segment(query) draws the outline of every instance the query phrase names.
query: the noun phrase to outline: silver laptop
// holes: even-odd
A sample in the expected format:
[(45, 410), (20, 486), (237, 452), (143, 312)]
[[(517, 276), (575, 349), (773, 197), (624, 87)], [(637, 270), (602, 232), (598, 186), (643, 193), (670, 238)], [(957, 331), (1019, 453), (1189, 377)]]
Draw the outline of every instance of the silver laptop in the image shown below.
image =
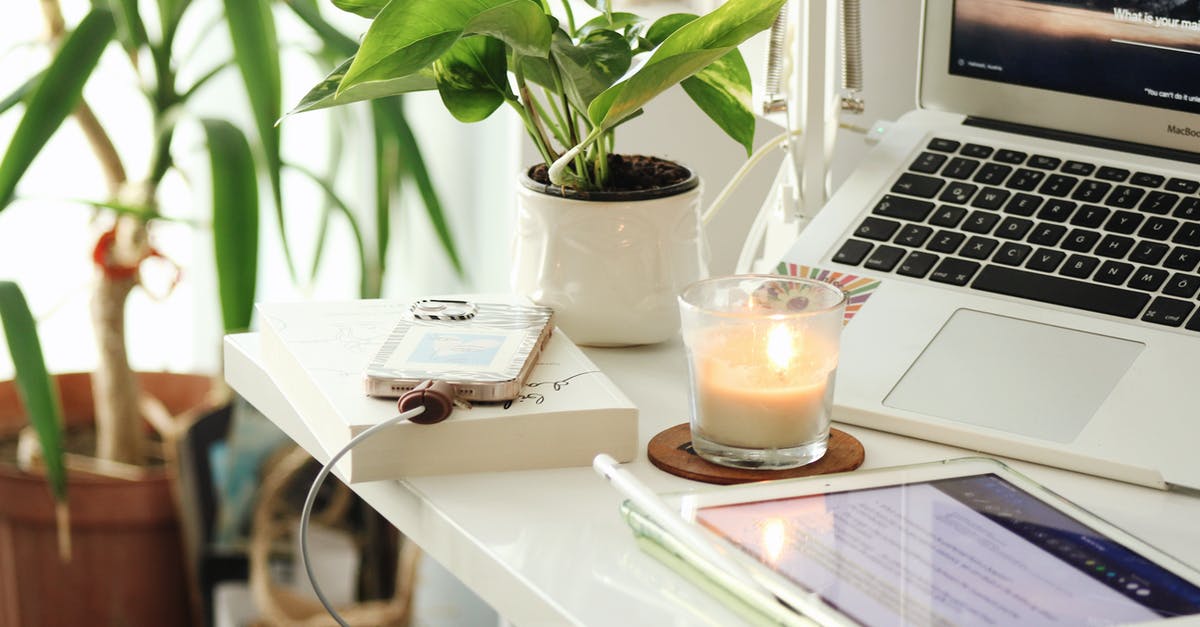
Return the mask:
[(898, 122), (800, 236), (784, 260), (879, 278), (884, 283), (846, 329), (836, 395), (836, 420), (1161, 488), (1200, 490), (1200, 132), (1200, 9), (1193, 0), (1147, 1), (927, 0), (924, 8), (919, 108)]

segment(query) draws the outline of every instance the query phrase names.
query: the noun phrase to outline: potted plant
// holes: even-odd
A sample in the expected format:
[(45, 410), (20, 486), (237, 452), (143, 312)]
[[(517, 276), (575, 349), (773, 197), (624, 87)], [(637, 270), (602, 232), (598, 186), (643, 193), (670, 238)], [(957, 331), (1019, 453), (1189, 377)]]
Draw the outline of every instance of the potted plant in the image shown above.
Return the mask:
[[(152, 5), (134, 0), (97, 0), (83, 19), (69, 29), (56, 0), (40, 0), (54, 54), (50, 62), (0, 104), (0, 114), (24, 104), (20, 120), (0, 159), (0, 211), (16, 198), (17, 184), (63, 122), (72, 115), (84, 132), (109, 185), (106, 195), (92, 203), (107, 226), (90, 253), (96, 269), (91, 304), (100, 361), (93, 372), (63, 375), (50, 385), (42, 365), (32, 320), (19, 289), (11, 282), (0, 283), (0, 311), (19, 376), (17, 382), (0, 382), (0, 448), (31, 420), (41, 445), (41, 470), (0, 462), (0, 591), (0, 624), (185, 624), (191, 621), (183, 555), (169, 463), (175, 439), (199, 413), (227, 396), (211, 376), (133, 372), (126, 350), (125, 300), (139, 286), (142, 264), (165, 256), (152, 245), (155, 225), (173, 218), (161, 209), (159, 187), (168, 174), (179, 169), (171, 143), (178, 125), (190, 119), (188, 104), (222, 72), (237, 67), (245, 84), (256, 133), (248, 135), (225, 118), (200, 118), (211, 165), (211, 218), (222, 319), (226, 333), (249, 328), (257, 275), (260, 172), (268, 180), (282, 232), (281, 170), (286, 167), (279, 150), (280, 82), (279, 51), (269, 2), (226, 0), (218, 16), (229, 29), (235, 56), (182, 85), (177, 34), (187, 15), (205, 15), (188, 9), (205, 5), (184, 0), (160, 0)], [(130, 177), (122, 153), (82, 95), (103, 52), (120, 46), (146, 94), (155, 139), (144, 176)], [(375, 139), (382, 149), (398, 153), (424, 193), (431, 189), (398, 102), (394, 100), (379, 105)], [(65, 419), (67, 428), (95, 422), (95, 455), (64, 453), (54, 427)], [(354, 45), (301, 1), (291, 6), (319, 37), (325, 50), (344, 52)], [(380, 229), (372, 260), (360, 242), (363, 293), (378, 292), (387, 229)], [(333, 209), (355, 220), (328, 180), (295, 165), (328, 192)], [(386, 224), (388, 187), (383, 185), (375, 222)], [(423, 194), (435, 223), (443, 223), (432, 191)], [(397, 176), (380, 161), (380, 181)], [(45, 543), (57, 521), (59, 541)], [(442, 241), (454, 259), (448, 231)], [(152, 6), (159, 15), (141, 15)], [(215, 31), (201, 29), (200, 40)]]
[(698, 211), (699, 179), (688, 168), (658, 158), (615, 154), (614, 130), (640, 113), (644, 104), (678, 83), (710, 118), (750, 152), (755, 118), (750, 108), (750, 76), (736, 47), (751, 36), (770, 27), (785, 0), (730, 0), (704, 16), (672, 14), (651, 23), (632, 13), (614, 12), (604, 0), (587, 0), (600, 14), (586, 21), (576, 21), (570, 1), (563, 0), (557, 18), (546, 0), (332, 0), (334, 5), (372, 20), (354, 56), (342, 64), (299, 103), (298, 112), (411, 91), (436, 89), (449, 112), (465, 123), (482, 120), (506, 104), (516, 112), (544, 161), (522, 173), (513, 276), (515, 289), (556, 310), (558, 323), (576, 342), (593, 345), (623, 345), (658, 342), (674, 334), (679, 323), (675, 298), (679, 288), (705, 273)]

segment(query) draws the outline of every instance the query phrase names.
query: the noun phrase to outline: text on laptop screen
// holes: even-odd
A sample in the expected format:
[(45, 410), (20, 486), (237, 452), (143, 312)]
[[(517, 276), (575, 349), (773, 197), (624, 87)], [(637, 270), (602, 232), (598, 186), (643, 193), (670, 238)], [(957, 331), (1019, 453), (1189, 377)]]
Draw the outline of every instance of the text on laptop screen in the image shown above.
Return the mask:
[(1195, 80), (1200, 73), (1200, 0), (955, 0), (949, 72), (956, 75), (1200, 114), (1200, 84)]
[(1200, 613), (1200, 589), (1109, 537), (1078, 522), (996, 475), (989, 474), (851, 491), (700, 508), (696, 520), (805, 589), (815, 592), (838, 610), (864, 625), (1035, 624), (1107, 624), (1135, 622)]

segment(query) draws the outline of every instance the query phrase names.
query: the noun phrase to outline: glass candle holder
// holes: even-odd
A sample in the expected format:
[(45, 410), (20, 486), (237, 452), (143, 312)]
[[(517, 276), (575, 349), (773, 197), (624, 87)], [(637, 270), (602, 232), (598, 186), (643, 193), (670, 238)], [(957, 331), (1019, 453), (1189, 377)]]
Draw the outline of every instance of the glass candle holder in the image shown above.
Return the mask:
[(829, 435), (830, 417), (846, 298), (839, 288), (817, 280), (771, 275), (739, 275), (702, 280), (687, 287), (679, 297), (682, 331), (690, 371), (691, 433), (694, 451), (709, 462), (737, 468), (778, 469), (793, 468), (813, 462), (824, 456)]

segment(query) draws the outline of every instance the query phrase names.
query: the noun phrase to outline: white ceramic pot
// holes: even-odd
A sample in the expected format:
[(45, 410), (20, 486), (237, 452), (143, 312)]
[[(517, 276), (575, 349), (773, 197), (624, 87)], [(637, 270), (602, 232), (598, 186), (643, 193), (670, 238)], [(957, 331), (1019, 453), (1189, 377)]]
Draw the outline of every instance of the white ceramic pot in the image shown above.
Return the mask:
[(622, 346), (657, 343), (672, 337), (680, 328), (676, 297), (686, 285), (707, 276), (707, 248), (700, 222), (700, 183), (694, 172), (687, 181), (639, 199), (636, 192), (592, 194), (601, 199), (581, 200), (563, 196), (560, 188), (542, 185), (523, 175), (519, 191), (512, 284), (515, 291), (556, 310), (556, 323), (575, 343), (592, 346)]

